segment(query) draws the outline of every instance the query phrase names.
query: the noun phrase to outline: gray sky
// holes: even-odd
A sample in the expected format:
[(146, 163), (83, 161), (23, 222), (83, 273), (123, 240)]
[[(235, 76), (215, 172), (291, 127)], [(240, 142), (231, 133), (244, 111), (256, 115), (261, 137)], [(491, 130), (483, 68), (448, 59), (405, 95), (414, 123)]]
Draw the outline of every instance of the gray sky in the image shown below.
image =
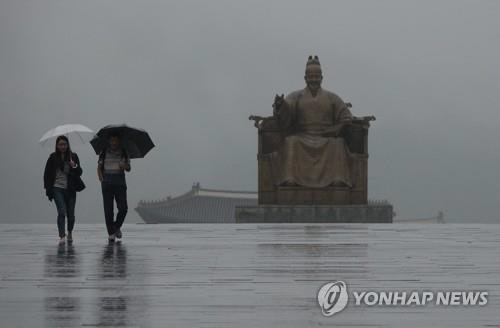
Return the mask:
[[(46, 130), (63, 123), (82, 123), (96, 130), (107, 124), (124, 122), (148, 130), (157, 146), (145, 159), (132, 161), (132, 172), (127, 176), (130, 214), (127, 222), (139, 222), (137, 214), (132, 210), (140, 199), (157, 199), (186, 192), (195, 180), (207, 188), (257, 190), (257, 131), (247, 119), (250, 114), (270, 115), (274, 93), (286, 93), (304, 87), (303, 76), (307, 55), (318, 54), (323, 67), (324, 86), (352, 103), (354, 115), (375, 115), (369, 138), (369, 199), (387, 199), (393, 203), (399, 218), (430, 217), (442, 209), (446, 217), (456, 221), (498, 221), (500, 154), (498, 147), (500, 118), (498, 94), (500, 90), (500, 1), (225, 1), (46, 1), (0, 0), (0, 208), (0, 222), (55, 222), (56, 207), (45, 198), (42, 181), (43, 167), (52, 147), (42, 148), (36, 143)], [(73, 147), (81, 159), (87, 189), (77, 196), (77, 223), (103, 222), (102, 199), (95, 172), (97, 160), (90, 146)]]

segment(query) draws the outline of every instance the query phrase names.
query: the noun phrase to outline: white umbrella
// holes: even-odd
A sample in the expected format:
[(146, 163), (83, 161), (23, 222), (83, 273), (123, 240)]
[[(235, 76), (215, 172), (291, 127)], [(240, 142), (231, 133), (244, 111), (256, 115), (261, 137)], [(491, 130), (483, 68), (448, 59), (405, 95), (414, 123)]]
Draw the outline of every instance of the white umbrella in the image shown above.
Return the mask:
[(89, 128), (83, 125), (79, 124), (64, 124), (66, 125), (61, 125), (46, 132), (39, 141), (39, 144), (42, 146), (46, 145), (50, 140), (54, 140), (59, 136), (64, 135), (69, 138), (71, 145), (75, 141), (79, 141), (82, 143), (86, 143), (90, 141), (94, 136), (95, 132)]

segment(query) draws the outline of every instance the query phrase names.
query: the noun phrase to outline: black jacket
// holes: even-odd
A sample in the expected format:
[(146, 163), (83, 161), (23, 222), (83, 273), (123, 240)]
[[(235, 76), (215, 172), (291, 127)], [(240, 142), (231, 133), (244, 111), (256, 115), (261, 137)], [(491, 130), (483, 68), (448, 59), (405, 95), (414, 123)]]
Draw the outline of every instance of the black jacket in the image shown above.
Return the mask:
[[(46, 163), (44, 173), (44, 187), (46, 191), (50, 193), (54, 184), (55, 180), (57, 165), (57, 161), (56, 154), (54, 151), (49, 157)], [(70, 170), (68, 176), (68, 191), (75, 191), (74, 185), (75, 177), (80, 177), (82, 174), (82, 170), (78, 156), (76, 153), (72, 152), (71, 156), (73, 160), (77, 165), (75, 169), (70, 167)]]

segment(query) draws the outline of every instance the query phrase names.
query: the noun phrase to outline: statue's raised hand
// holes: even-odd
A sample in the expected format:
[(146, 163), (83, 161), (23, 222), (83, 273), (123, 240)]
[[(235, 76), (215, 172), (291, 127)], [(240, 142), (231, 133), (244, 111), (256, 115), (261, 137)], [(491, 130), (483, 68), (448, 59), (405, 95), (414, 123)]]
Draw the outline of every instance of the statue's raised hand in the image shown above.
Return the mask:
[(275, 97), (273, 105), (273, 114), (277, 114), (285, 101), (284, 98), (284, 94), (280, 95), (282, 96), (276, 95)]

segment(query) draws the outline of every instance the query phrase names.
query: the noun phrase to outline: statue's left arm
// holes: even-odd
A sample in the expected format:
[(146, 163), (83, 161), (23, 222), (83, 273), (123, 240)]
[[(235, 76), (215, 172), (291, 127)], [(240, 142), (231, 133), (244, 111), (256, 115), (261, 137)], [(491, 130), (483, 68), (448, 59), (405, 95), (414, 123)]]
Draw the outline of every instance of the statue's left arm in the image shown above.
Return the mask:
[(350, 104), (346, 104), (341, 98), (334, 94), (332, 94), (332, 103), (334, 116), (333, 118), (333, 130), (330, 132), (336, 137), (340, 135), (343, 129), (351, 124), (353, 117), (351, 112), (349, 108)]
[(341, 100), (340, 99), (339, 108), (340, 108), (335, 118), (334, 119), (334, 124), (339, 124), (346, 125), (351, 124), (353, 117), (348, 105)]

